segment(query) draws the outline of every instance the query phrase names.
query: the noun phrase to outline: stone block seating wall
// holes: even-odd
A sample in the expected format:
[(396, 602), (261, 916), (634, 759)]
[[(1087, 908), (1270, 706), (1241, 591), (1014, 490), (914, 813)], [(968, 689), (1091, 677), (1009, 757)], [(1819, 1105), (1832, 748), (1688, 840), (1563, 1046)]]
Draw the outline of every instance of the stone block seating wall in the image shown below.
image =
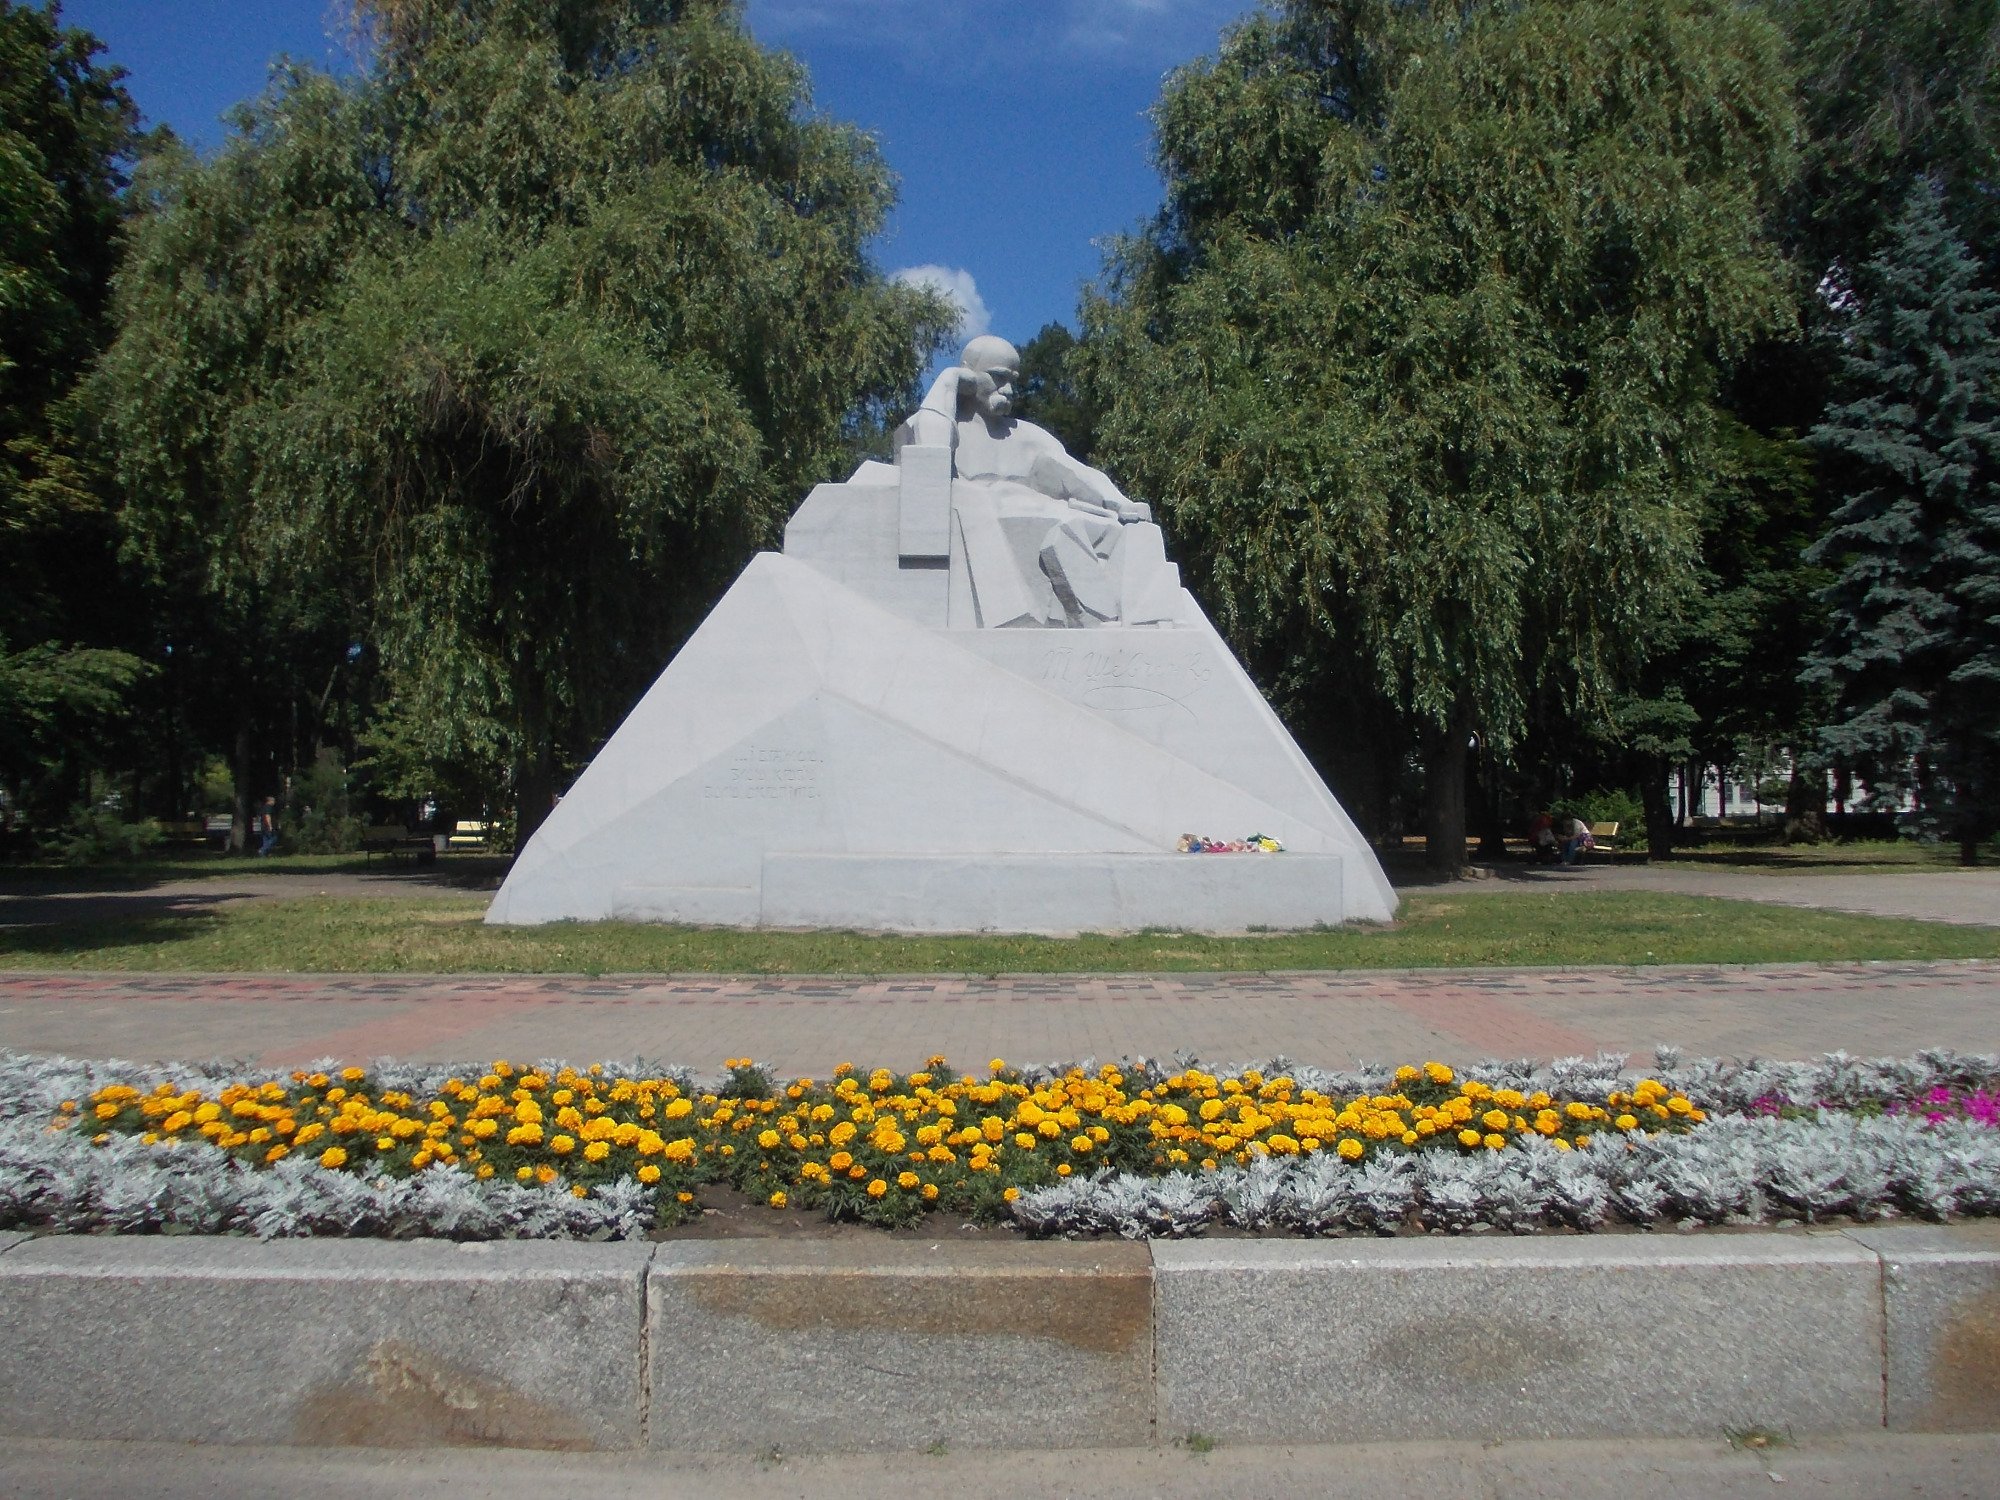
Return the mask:
[(1510, 1439), (1708, 1436), (1749, 1428), (1811, 1433), (2000, 1430), (2000, 1224), (1668, 1236), (988, 1243), (877, 1237), (607, 1244), (308, 1241), (0, 1234), (0, 1436), (268, 1444), (768, 1451), (1147, 1445), (1201, 1434), (1228, 1442), (1365, 1442), (1421, 1437)]

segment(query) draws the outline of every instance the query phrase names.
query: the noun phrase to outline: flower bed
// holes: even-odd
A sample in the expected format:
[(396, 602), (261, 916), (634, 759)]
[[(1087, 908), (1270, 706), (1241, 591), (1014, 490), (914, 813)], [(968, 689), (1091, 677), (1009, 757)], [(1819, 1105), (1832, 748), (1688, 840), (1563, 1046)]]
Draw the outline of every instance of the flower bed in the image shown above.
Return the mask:
[(1189, 1234), (1212, 1222), (1313, 1233), (1700, 1222), (2000, 1212), (2000, 1133), (1978, 1104), (2000, 1081), (2000, 1061), (1935, 1054), (1872, 1065), (1838, 1057), (1811, 1066), (1749, 1066), (1662, 1055), (1655, 1077), (1630, 1078), (1621, 1058), (1563, 1059), (1546, 1069), (1489, 1062), (1460, 1075), (1439, 1063), (1339, 1075), (1285, 1064), (1210, 1072), (1189, 1061), (956, 1073), (940, 1058), (910, 1076), (839, 1069), (831, 1080), (777, 1080), (745, 1059), (705, 1082), (680, 1069), (497, 1063), (483, 1071), (393, 1065), (272, 1075), (12, 1057), (0, 1060), (0, 1225), (459, 1235), (636, 1234), (686, 1218), (702, 1185), (724, 1183), (771, 1206), (894, 1226), (936, 1211), (1046, 1233)]

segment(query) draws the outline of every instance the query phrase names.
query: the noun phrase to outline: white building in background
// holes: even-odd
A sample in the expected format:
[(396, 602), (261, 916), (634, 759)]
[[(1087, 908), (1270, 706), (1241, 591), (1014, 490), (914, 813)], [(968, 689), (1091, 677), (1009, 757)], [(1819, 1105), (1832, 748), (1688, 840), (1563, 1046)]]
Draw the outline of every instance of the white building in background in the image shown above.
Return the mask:
[[(1669, 800), (1677, 815), (1693, 819), (1782, 819), (1787, 809), (1787, 794), (1781, 791), (1775, 800), (1759, 800), (1758, 778), (1739, 764), (1725, 767), (1707, 766), (1698, 780), (1689, 778), (1684, 769), (1677, 769), (1670, 775)], [(1906, 812), (1915, 810), (1915, 798), (1907, 791), (1892, 795), (1876, 793), (1857, 778), (1845, 803), (1845, 812)], [(1781, 751), (1764, 773), (1764, 783), (1777, 782), (1789, 787), (1792, 761)], [(1824, 774), (1824, 812), (1840, 811), (1834, 797), (1834, 777), (1830, 771)]]

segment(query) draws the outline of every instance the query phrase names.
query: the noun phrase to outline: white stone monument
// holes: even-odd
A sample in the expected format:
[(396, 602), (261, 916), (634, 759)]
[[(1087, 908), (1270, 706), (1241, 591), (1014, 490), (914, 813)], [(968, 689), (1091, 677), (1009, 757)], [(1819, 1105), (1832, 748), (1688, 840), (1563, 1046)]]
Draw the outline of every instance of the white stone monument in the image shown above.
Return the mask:
[[(522, 851), (486, 916), (489, 924), (616, 919), (756, 926), (1049, 933), (1167, 928), (1220, 932), (1390, 918), (1397, 901), (1372, 852), (1179, 580), (1149, 512), (1040, 428), (1009, 415), (1019, 356), (1003, 339), (976, 338), (895, 436), (895, 463), (866, 462), (845, 484), (817, 486), (788, 524), (783, 552), (758, 554)], [(1284, 853), (1177, 853), (1186, 833), (1236, 841), (1260, 833), (1282, 842)]]

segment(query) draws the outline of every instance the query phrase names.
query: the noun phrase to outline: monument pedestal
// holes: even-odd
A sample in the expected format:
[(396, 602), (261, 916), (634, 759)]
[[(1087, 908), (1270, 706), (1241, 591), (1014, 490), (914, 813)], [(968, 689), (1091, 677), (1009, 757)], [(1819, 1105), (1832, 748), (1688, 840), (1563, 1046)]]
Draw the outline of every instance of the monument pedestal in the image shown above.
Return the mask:
[[(866, 462), (847, 484), (818, 486), (789, 523), (783, 554), (758, 554), (522, 851), (486, 916), (491, 924), (613, 919), (926, 932), (1235, 931), (1390, 918), (1397, 901), (1372, 852), (1178, 579), (1146, 514), (1031, 424), (985, 422), (963, 440), (994, 473), (969, 480), (947, 417), (927, 405), (929, 439), (904, 445), (902, 466)], [(1280, 854), (1177, 854), (1183, 834), (1226, 839), (1274, 836)], [(1008, 471), (1012, 443), (1032, 456)]]

